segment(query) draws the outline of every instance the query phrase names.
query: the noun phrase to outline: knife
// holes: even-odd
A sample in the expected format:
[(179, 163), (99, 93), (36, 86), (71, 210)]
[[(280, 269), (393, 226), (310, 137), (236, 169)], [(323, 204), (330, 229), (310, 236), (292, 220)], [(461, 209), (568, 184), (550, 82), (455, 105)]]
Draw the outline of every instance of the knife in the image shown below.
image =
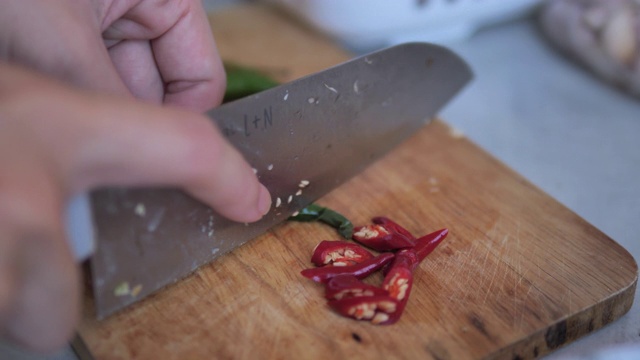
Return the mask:
[[(83, 226), (76, 216), (69, 216), (70, 237), (80, 244), (95, 235), (95, 250), (90, 260), (93, 292), (97, 318), (102, 319), (189, 275), (193, 271), (251, 240), (354, 176), (427, 123), (473, 77), (468, 65), (454, 53), (443, 47), (425, 43), (406, 43), (362, 56), (320, 72), (242, 99), (225, 104), (206, 113), (254, 168), (259, 179), (269, 190), (274, 201), (270, 212), (260, 221), (250, 224), (236, 223), (222, 217), (206, 206), (177, 189), (107, 188), (93, 191), (88, 198), (79, 197), (72, 202), (78, 212), (92, 212), (93, 227)], [(91, 253), (85, 246), (84, 254)]]

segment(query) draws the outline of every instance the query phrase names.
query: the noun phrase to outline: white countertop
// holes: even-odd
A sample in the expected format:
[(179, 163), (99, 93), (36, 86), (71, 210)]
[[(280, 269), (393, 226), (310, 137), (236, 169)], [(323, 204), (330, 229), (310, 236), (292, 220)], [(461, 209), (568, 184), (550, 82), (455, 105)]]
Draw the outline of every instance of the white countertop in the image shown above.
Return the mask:
[[(475, 81), (441, 113), (442, 118), (452, 126), (462, 131), (466, 136), (625, 247), (637, 261), (640, 257), (640, 125), (640, 102), (604, 84), (582, 68), (555, 52), (539, 34), (534, 21), (526, 19), (484, 30), (468, 40), (450, 47), (469, 62), (475, 73)], [(640, 343), (640, 301), (637, 290), (634, 304), (629, 312), (619, 320), (553, 353), (545, 358), (556, 360), (595, 358), (594, 352), (616, 346)], [(624, 358), (620, 349), (612, 359), (639, 359), (640, 353), (635, 352)], [(73, 353), (67, 350), (50, 359), (74, 359)], [(204, 1), (210, 6), (213, 1)], [(228, 0), (221, 3), (234, 3)]]

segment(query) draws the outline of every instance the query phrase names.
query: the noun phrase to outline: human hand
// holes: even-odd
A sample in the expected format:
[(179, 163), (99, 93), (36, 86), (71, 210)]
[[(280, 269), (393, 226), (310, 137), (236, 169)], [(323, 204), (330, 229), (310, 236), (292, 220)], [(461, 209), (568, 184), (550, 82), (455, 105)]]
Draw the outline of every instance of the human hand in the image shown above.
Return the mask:
[(54, 350), (68, 339), (78, 319), (79, 289), (78, 273), (66, 242), (62, 219), (66, 200), (71, 194), (102, 185), (181, 185), (191, 194), (211, 205), (223, 215), (241, 222), (257, 221), (270, 208), (270, 196), (238, 152), (226, 142), (207, 118), (196, 113), (154, 106), (118, 96), (106, 96), (88, 92), (80, 92), (16, 68), (0, 64), (0, 187), (0, 335), (27, 348), (42, 351)]
[(200, 112), (219, 104), (224, 94), (225, 80), (224, 70), (203, 8), (200, 0), (165, 1), (158, 0), (4, 0), (0, 13), (0, 58), (22, 64), (83, 88), (121, 94), (130, 94), (153, 103), (162, 103), (181, 106)]
[[(270, 197), (241, 156), (225, 141), (207, 119), (195, 113), (134, 102), (131, 95), (151, 103), (174, 105), (196, 111), (208, 109), (221, 101), (224, 89), (224, 73), (203, 11), (198, 0), (189, 1), (25, 0), (6, 0), (0, 12), (0, 335), (28, 349), (44, 352), (56, 349), (69, 339), (78, 319), (80, 291), (78, 270), (66, 244), (62, 216), (69, 195), (102, 185), (163, 185), (179, 186), (233, 220), (248, 222), (259, 219), (270, 207)], [(19, 64), (72, 85), (75, 89), (12, 65), (3, 64), (2, 60)]]

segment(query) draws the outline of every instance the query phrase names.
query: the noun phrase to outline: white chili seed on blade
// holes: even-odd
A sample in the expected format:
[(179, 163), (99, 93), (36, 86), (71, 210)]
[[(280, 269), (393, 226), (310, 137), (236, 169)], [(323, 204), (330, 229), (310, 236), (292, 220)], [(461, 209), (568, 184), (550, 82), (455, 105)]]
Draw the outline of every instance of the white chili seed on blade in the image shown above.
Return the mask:
[(299, 215), (299, 211), (296, 211), (290, 216), (294, 217), (298, 215)]
[(302, 190), (301, 189), (297, 191), (295, 195), (298, 196), (302, 195)]
[(267, 170), (271, 171), (274, 167), (273, 163), (272, 165), (271, 163), (269, 166), (268, 164)]
[(278, 197), (276, 198), (275, 207), (277, 208), (281, 206), (281, 202), (282, 203), (280, 198)]
[(334, 88), (326, 84), (323, 85), (330, 91), (336, 93), (338, 93), (338, 91)]
[(140, 203), (138, 203), (135, 208), (134, 211), (136, 215), (143, 217), (146, 215), (146, 209), (144, 204)]
[(307, 187), (310, 183), (308, 180), (301, 180), (298, 187), (303, 188)]
[(293, 199), (293, 197), (294, 196), (290, 195), (287, 200), (287, 203), (291, 203)]

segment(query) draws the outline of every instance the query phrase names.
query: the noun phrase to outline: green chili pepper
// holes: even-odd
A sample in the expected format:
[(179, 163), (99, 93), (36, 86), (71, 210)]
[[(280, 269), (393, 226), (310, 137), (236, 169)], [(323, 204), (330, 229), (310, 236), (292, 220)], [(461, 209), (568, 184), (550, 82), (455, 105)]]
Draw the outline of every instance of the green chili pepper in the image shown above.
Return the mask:
[(319, 221), (327, 224), (337, 229), (341, 236), (347, 239), (351, 239), (353, 232), (353, 224), (345, 217), (339, 213), (331, 209), (314, 204), (310, 204), (310, 205), (301, 210), (296, 216), (289, 217), (289, 220), (304, 222)]
[(227, 77), (227, 85), (224, 98), (224, 102), (235, 100), (277, 86), (279, 83), (256, 70), (227, 62), (223, 62)]

